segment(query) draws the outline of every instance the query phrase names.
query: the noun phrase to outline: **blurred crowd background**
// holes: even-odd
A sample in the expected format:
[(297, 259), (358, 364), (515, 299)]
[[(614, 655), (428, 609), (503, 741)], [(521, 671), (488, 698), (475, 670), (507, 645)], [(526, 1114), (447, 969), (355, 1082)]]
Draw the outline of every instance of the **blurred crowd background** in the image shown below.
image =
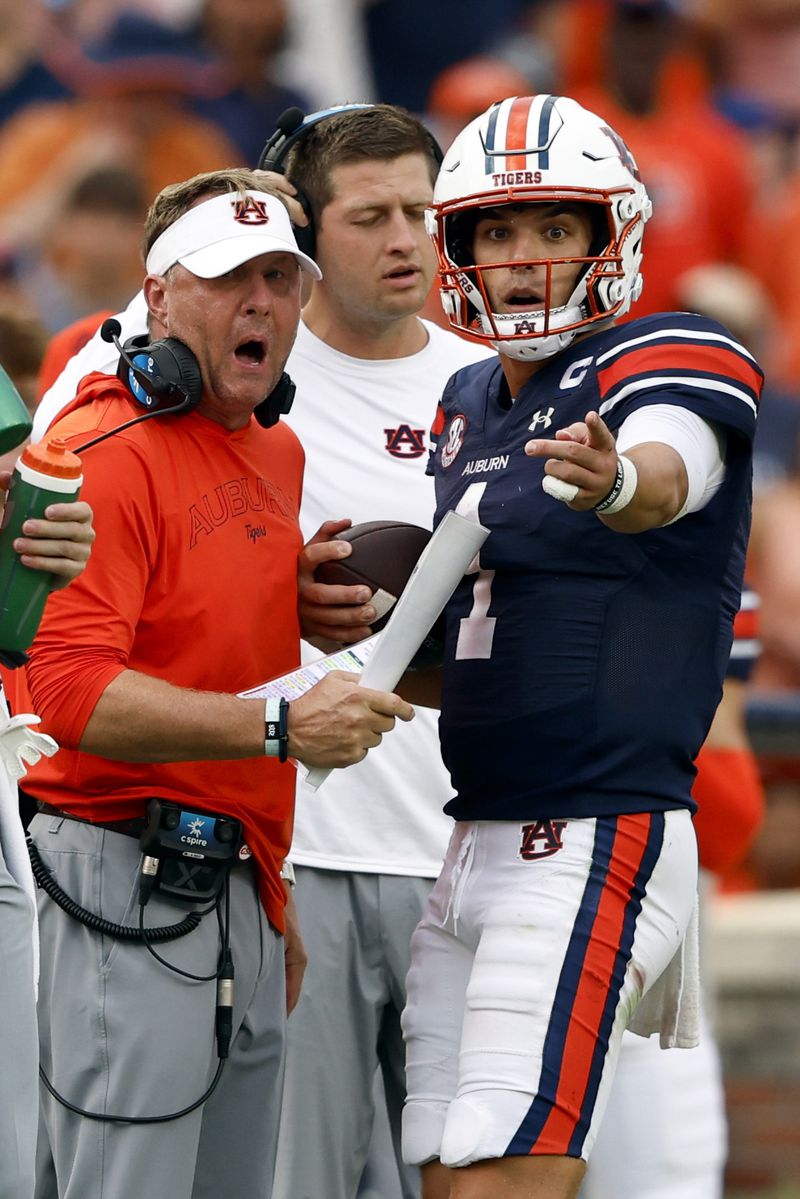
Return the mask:
[[(564, 92), (604, 116), (631, 146), (655, 206), (645, 237), (645, 293), (632, 314), (686, 308), (718, 318), (757, 355), (768, 374), (755, 460), (755, 505), (748, 578), (761, 597), (760, 635), (763, 651), (749, 692), (748, 721), (767, 795), (765, 820), (744, 866), (719, 885), (728, 896), (781, 892), (800, 903), (800, 0), (124, 0), (0, 0), (0, 359), (32, 410), (48, 381), (46, 351), (55, 334), (82, 340), (78, 318), (123, 308), (141, 284), (141, 226), (149, 202), (166, 183), (232, 164), (253, 165), (279, 114), (294, 103), (309, 111), (353, 100), (399, 103), (423, 118), (445, 148), (460, 128), (497, 98), (539, 91)], [(745, 1190), (759, 1182), (743, 1165), (731, 1184)], [(800, 1177), (797, 1127), (786, 1151)], [(437, 296), (431, 295), (426, 315), (443, 320)]]

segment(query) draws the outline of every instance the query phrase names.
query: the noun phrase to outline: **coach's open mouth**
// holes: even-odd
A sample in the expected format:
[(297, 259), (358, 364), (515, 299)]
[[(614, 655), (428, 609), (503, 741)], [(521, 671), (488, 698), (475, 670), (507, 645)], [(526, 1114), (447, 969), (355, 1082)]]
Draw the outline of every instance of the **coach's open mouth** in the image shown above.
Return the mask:
[(235, 351), (235, 355), (240, 362), (249, 365), (260, 365), (266, 356), (267, 348), (265, 342), (259, 339), (248, 339), (240, 344)]

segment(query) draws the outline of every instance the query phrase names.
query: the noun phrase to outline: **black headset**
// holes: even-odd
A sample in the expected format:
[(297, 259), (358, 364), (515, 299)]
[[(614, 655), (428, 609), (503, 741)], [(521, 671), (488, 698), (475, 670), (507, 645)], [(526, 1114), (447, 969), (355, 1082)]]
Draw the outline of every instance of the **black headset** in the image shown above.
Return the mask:
[(114, 343), (120, 354), (117, 376), (127, 387), (135, 401), (151, 412), (189, 412), (197, 406), (202, 396), (201, 372), (195, 355), (184, 343), (175, 338), (166, 338), (150, 341), (147, 334), (131, 338), (122, 346), (119, 341), (121, 327), (118, 321), (112, 318), (105, 321), (101, 327), (101, 338)]
[[(258, 169), (286, 174), (286, 161), (291, 149), (312, 128), (321, 122), (348, 112), (372, 109), (377, 105), (366, 103), (352, 103), (332, 107), (306, 115), (299, 107), (290, 107), (278, 118), (275, 130), (266, 143), (258, 160)], [(306, 196), (298, 189), (296, 197), (308, 219), (308, 226), (294, 226), (295, 238), (301, 251), (313, 258), (315, 254), (316, 240), (312, 210)], [(441, 148), (429, 130), (425, 129), (429, 145), (429, 151), (437, 166), (441, 165), (444, 156)]]
[[(119, 342), (120, 322), (110, 317), (101, 326), (101, 338), (115, 345), (120, 355), (117, 376), (125, 385), (136, 402), (147, 410), (138, 420), (161, 414), (176, 414), (188, 412), (196, 408), (202, 397), (202, 380), (199, 364), (192, 350), (178, 339), (170, 337), (150, 341), (146, 334), (131, 338), (123, 345)], [(264, 429), (273, 426), (282, 415), (290, 412), (296, 387), (285, 371), (273, 390), (254, 410), (255, 419)]]

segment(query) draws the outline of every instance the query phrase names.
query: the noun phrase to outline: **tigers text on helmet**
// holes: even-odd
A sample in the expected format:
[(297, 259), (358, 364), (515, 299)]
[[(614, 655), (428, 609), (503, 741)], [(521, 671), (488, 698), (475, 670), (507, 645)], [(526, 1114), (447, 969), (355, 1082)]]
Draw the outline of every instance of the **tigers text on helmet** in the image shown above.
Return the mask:
[[(621, 138), (599, 117), (565, 96), (539, 95), (509, 98), (493, 105), (458, 135), (445, 156), (434, 190), (433, 206), (426, 213), (427, 226), (437, 248), (442, 302), (451, 328), (512, 358), (528, 361), (548, 358), (566, 348), (581, 331), (604, 325), (627, 312), (642, 290), (641, 262), (643, 228), (653, 209), (632, 155)], [(585, 259), (540, 259), (524, 265), (546, 266), (549, 292), (552, 266), (567, 262), (584, 264), (569, 299), (560, 307), (545, 305), (530, 312), (493, 313), (486, 286), (485, 272), (500, 266), (521, 266), (520, 260), (483, 266), (474, 264), (472, 234), (483, 210), (532, 203), (592, 205), (593, 242)]]

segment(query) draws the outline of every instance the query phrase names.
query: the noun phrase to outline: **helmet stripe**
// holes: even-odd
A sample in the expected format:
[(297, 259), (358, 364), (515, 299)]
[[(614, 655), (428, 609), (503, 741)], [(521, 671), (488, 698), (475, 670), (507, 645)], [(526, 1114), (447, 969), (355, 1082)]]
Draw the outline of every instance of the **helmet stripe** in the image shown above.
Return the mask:
[(486, 153), (485, 160), (485, 173), (490, 174), (495, 171), (494, 158), (493, 153), (495, 149), (495, 140), (497, 124), (500, 112), (500, 104), (496, 104), (493, 108), (490, 113), (486, 137), (484, 145)]
[(543, 148), (539, 150), (538, 163), (540, 169), (549, 169), (549, 145), (551, 114), (558, 97), (551, 95), (546, 98), (541, 110), (539, 122), (538, 146)]
[(530, 111), (533, 101), (533, 97), (518, 97), (513, 100), (508, 118), (506, 136), (506, 150), (511, 151), (518, 150), (523, 152), (518, 155), (507, 157), (502, 169), (507, 171), (524, 170), (526, 166), (527, 130)]

